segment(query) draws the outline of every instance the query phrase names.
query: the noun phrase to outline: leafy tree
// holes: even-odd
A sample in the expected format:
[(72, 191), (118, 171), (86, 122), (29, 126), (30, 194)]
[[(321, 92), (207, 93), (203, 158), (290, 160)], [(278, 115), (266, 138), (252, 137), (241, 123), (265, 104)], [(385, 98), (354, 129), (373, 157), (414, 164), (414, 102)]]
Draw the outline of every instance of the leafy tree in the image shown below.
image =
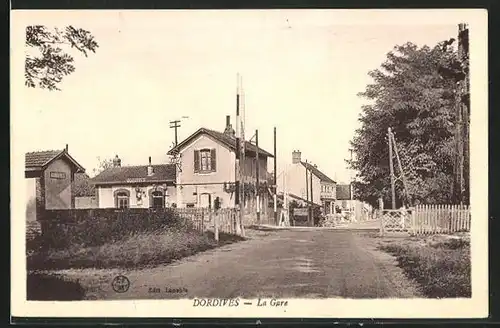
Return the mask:
[(90, 182), (90, 177), (85, 173), (76, 173), (74, 179), (72, 187), (72, 191), (75, 197), (87, 197), (94, 196), (95, 194), (95, 188)]
[(102, 159), (99, 157), (97, 157), (97, 158), (99, 162), (97, 168), (94, 168), (93, 170), (94, 176), (111, 167), (113, 167), (113, 159)]
[(71, 74), (75, 71), (73, 56), (66, 51), (70, 49), (75, 49), (87, 57), (89, 52), (95, 52), (98, 47), (98, 44), (90, 32), (80, 28), (76, 28), (70, 25), (61, 30), (57, 28), (50, 30), (46, 27), (41, 25), (34, 26), (27, 26), (26, 31), (26, 46), (34, 50), (33, 53), (27, 53), (25, 60), (25, 85), (32, 88), (39, 88), (53, 90), (60, 90), (57, 86), (62, 80), (64, 76)]
[[(450, 40), (441, 43), (432, 48), (426, 46), (419, 48), (411, 42), (397, 47), (387, 54), (387, 58), (380, 68), (368, 73), (374, 82), (366, 87), (366, 90), (358, 95), (369, 100), (369, 104), (363, 106), (360, 118), (361, 126), (355, 133), (351, 145), (356, 159), (347, 161), (350, 167), (358, 172), (354, 187), (356, 196), (376, 207), (379, 196), (383, 198), (385, 204), (390, 204), (390, 178), (387, 130), (390, 126), (394, 132), (404, 172), (408, 182), (410, 200), (429, 203), (445, 202), (449, 201), (452, 179), (454, 150), (453, 146), (455, 123), (454, 103), (457, 89), (457, 80), (462, 78), (457, 70), (458, 66), (456, 52), (448, 45), (454, 41)], [(397, 182), (397, 203), (401, 203), (403, 195), (402, 184)], [(399, 174), (396, 163), (395, 159), (396, 174)]]

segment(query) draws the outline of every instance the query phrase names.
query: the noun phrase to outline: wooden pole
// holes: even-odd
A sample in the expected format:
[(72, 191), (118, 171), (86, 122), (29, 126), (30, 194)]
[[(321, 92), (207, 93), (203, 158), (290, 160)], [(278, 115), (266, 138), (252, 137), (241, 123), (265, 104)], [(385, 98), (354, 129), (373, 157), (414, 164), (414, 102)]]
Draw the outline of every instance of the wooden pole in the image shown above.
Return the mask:
[(310, 219), (310, 215), (311, 215), (310, 211), (309, 194), (309, 183), (308, 172), (307, 159), (305, 162), (305, 173), (306, 191), (306, 203), (308, 211), (308, 224), (309, 226)]
[(259, 195), (260, 187), (260, 182), (259, 173), (260, 175), (259, 169), (260, 165), (259, 160), (259, 147), (258, 130), (255, 131), (256, 145), (256, 189), (257, 215), (257, 221), (259, 225), (261, 223), (260, 216), (260, 199)]
[(274, 203), (274, 217), (275, 223), (276, 225), (280, 222), (278, 222), (277, 201), (277, 149), (276, 151), (277, 146), (276, 131), (276, 127), (274, 127), (273, 136), (274, 134), (274, 180), (274, 193), (273, 197)]
[(311, 200), (310, 219), (310, 226), (314, 226), (314, 207), (313, 188), (313, 173), (311, 169), (310, 171), (310, 192)]
[(412, 206), (408, 193), (408, 188), (406, 179), (402, 166), (396, 142), (394, 136), (394, 135), (391, 131), (391, 136), (394, 147), (394, 151), (396, 155), (398, 166), (401, 176), (404, 188), (404, 192), (405, 196), (408, 206)]
[[(235, 206), (240, 208), (240, 212), (243, 210), (242, 206), (242, 202), (240, 198), (241, 188), (241, 174), (240, 155), (241, 151), (240, 146), (240, 132), (241, 128), (240, 117), (240, 98), (239, 73), (238, 75), (236, 101), (236, 137), (235, 160)], [(238, 224), (238, 217), (239, 216), (235, 217), (236, 223), (236, 233), (239, 234), (241, 233), (240, 226), (241, 222)], [(242, 213), (238, 213), (241, 215)]]
[(392, 143), (391, 132), (391, 128), (388, 128), (388, 133), (389, 153), (389, 159), (390, 171), (391, 189), (392, 209), (396, 209), (395, 187), (395, 180), (393, 162), (393, 152)]

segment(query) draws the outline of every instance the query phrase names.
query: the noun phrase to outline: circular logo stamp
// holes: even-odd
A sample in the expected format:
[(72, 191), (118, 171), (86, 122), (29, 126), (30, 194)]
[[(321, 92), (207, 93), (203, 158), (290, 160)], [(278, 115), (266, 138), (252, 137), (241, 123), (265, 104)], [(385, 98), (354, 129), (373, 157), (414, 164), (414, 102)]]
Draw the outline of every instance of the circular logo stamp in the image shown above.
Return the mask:
[(112, 287), (114, 291), (118, 293), (122, 293), (127, 292), (130, 286), (130, 282), (128, 278), (126, 276), (120, 275), (114, 278), (112, 282)]

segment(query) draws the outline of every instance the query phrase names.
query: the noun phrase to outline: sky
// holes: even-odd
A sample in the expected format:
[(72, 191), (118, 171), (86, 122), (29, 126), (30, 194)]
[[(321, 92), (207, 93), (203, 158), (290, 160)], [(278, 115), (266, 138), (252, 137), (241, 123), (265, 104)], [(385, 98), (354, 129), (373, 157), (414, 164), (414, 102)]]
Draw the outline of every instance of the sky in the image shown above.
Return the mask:
[[(234, 127), (237, 73), (241, 74), (245, 93), (245, 135), (250, 138), (258, 128), (260, 145), (269, 152), (273, 152), (273, 127), (277, 129), (278, 170), (291, 161), (292, 150), (301, 150), (303, 159), (316, 164), (320, 170), (338, 182), (349, 182), (351, 172), (346, 168), (345, 159), (349, 157), (349, 143), (359, 125), (358, 118), (366, 101), (358, 96), (371, 81), (368, 72), (379, 67), (393, 47), (408, 42), (430, 46), (456, 36), (459, 21), (435, 24), (430, 20), (393, 20), (378, 16), (370, 20), (345, 20), (336, 11), (167, 11), (145, 12), (119, 11), (43, 12), (18, 13), (18, 26), (41, 23), (50, 27), (70, 24), (89, 30), (99, 44), (97, 52), (86, 57), (75, 54), (75, 72), (58, 85), (62, 91), (22, 88), (15, 110), (17, 117), (23, 117), (12, 125), (22, 151), (61, 149), (68, 143), (70, 153), (91, 175), (100, 158), (120, 157), (123, 165), (146, 165), (150, 155), (154, 164), (167, 163), (167, 154), (174, 140), (174, 130), (169, 128), (169, 121), (180, 119), (179, 142), (202, 126), (223, 131), (226, 115), (230, 115)], [(17, 33), (17, 43), (22, 48), (24, 33)], [(15, 53), (20, 62), (24, 52), (20, 49)]]

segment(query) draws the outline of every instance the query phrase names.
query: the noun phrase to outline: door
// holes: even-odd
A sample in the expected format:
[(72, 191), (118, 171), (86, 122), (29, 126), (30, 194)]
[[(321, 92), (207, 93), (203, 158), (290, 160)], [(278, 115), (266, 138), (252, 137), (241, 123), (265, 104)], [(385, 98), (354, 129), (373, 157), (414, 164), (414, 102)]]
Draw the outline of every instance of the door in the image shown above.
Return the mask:
[(209, 194), (201, 194), (200, 197), (200, 202), (199, 207), (206, 208), (211, 208), (211, 195)]
[(164, 206), (164, 201), (163, 192), (159, 191), (155, 191), (153, 192), (152, 193), (152, 207), (155, 208), (163, 208)]

